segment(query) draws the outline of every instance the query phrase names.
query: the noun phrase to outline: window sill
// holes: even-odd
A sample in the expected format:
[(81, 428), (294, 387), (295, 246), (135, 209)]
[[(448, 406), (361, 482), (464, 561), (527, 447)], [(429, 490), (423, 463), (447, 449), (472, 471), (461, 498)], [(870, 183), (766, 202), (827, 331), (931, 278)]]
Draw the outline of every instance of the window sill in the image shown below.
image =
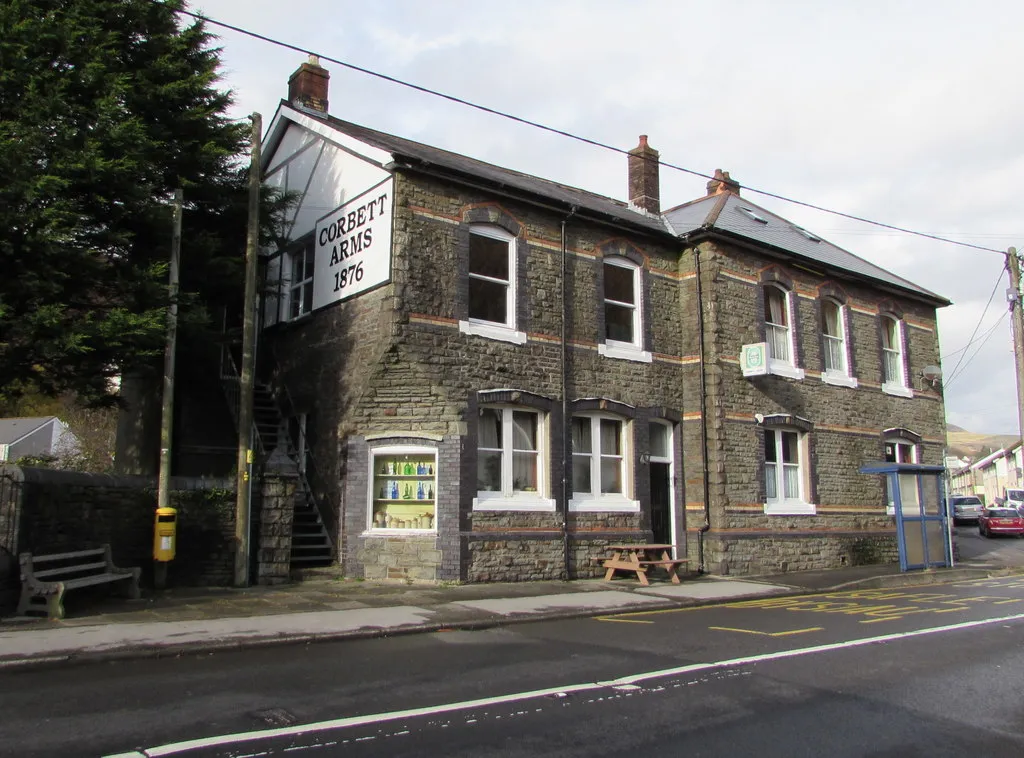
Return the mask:
[(883, 393), (895, 396), (907, 398), (913, 398), (914, 396), (913, 391), (909, 388), (902, 385), (891, 383), (882, 383), (882, 389)]
[(500, 511), (523, 512), (555, 512), (555, 500), (539, 497), (522, 496), (518, 497), (507, 497), (501, 496), (481, 497), (474, 498), (472, 507), (474, 511)]
[(842, 373), (825, 371), (821, 373), (821, 378), (824, 383), (837, 386), (841, 386), (851, 388), (858, 388), (858, 380), (855, 378)]
[(436, 528), (423, 529), (409, 528), (404, 529), (392, 528), (378, 528), (374, 527), (363, 531), (360, 536), (364, 537), (385, 536), (391, 537), (396, 536), (436, 536), (437, 532)]
[(622, 343), (618, 344), (612, 343), (599, 343), (598, 348), (599, 354), (606, 357), (644, 363), (652, 363), (653, 359), (651, 352), (642, 350), (634, 346)]
[(796, 515), (816, 515), (816, 505), (811, 503), (807, 503), (800, 501), (792, 500), (790, 501), (779, 501), (764, 504), (764, 514), (773, 516)]
[(770, 374), (798, 380), (805, 379), (805, 371), (789, 363), (773, 359), (769, 359), (768, 372)]
[(484, 337), (484, 338), (513, 343), (519, 345), (525, 344), (527, 340), (527, 333), (497, 324), (489, 324), (466, 321), (459, 321), (459, 329), (461, 333)]
[(569, 512), (618, 512), (637, 513), (641, 510), (638, 501), (631, 500), (621, 495), (603, 495), (598, 497), (588, 496), (573, 499), (569, 501)]

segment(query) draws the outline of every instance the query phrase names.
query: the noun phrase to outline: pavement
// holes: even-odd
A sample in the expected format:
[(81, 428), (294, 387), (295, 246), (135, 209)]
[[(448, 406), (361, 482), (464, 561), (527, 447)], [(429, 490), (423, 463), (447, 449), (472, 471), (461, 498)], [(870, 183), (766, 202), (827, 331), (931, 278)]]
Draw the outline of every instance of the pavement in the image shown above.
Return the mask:
[(65, 596), (66, 619), (55, 621), (36, 618), (0, 617), (0, 669), (64, 665), (77, 662), (144, 657), (156, 657), (245, 648), (263, 645), (366, 638), (457, 629), (478, 629), (524, 622), (605, 615), (638, 610), (685, 607), (761, 597), (809, 594), (863, 587), (900, 587), (942, 583), (1018, 572), (1017, 568), (984, 564), (902, 573), (895, 563), (751, 577), (726, 577), (690, 574), (680, 585), (655, 581), (645, 588), (633, 578), (481, 584), (414, 584), (361, 581), (340, 577), (330, 571), (309, 572), (291, 584), (272, 587), (228, 588), (179, 588), (150, 592), (140, 600), (128, 600), (82, 590)]

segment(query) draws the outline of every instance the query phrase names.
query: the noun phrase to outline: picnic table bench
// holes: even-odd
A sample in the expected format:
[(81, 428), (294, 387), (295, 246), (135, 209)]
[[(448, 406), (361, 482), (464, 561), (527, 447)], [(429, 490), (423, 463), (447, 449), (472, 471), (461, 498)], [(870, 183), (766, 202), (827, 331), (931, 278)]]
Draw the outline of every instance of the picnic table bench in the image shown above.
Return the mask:
[(140, 599), (139, 581), (142, 570), (138, 567), (120, 568), (113, 564), (109, 543), (99, 548), (44, 555), (36, 555), (26, 552), (19, 555), (22, 590), (17, 612), (19, 616), (45, 611), (49, 619), (64, 619), (63, 597), (68, 590), (109, 583), (121, 584), (127, 596), (133, 599)]
[(664, 569), (674, 584), (680, 584), (681, 580), (678, 574), (678, 568), (689, 563), (689, 559), (672, 558), (673, 544), (626, 544), (624, 545), (610, 545), (606, 548), (611, 551), (613, 556), (603, 559), (602, 566), (606, 569), (605, 580), (610, 582), (618, 571), (633, 572), (641, 584), (646, 586), (650, 583), (647, 577), (648, 570), (653, 567)]

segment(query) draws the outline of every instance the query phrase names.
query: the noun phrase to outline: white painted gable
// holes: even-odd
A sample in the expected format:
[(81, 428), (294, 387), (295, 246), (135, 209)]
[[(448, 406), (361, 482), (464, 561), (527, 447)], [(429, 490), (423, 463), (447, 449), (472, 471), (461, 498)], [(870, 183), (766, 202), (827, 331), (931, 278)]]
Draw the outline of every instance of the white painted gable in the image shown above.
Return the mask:
[(265, 183), (297, 195), (297, 204), (289, 210), (285, 235), (290, 242), (314, 230), (317, 220), (386, 179), (391, 174), (380, 166), (360, 155), (354, 154), (322, 136), (311, 132), (299, 124), (289, 123), (268, 163), (270, 168), (265, 175)]
[[(392, 174), (383, 167), (392, 160), (391, 154), (333, 129), (328, 125), (282, 103), (269, 128), (262, 163), (265, 183), (294, 195), (297, 201), (286, 213), (284, 236), (289, 243), (314, 233), (318, 222), (373, 188), (379, 188)], [(293, 300), (301, 303), (304, 293), (298, 283), (310, 275), (299, 251), (282, 256), (275, 250), (264, 250), (269, 256), (267, 268), (267, 287), (263, 295), (264, 325), (268, 326), (293, 316)], [(389, 274), (390, 222), (385, 236), (380, 234), (374, 254), (383, 258), (367, 263), (365, 278), (363, 268), (354, 265), (331, 270), (323, 250), (316, 250), (316, 290), (315, 307), (340, 298), (347, 275), (359, 275), (360, 287), (350, 290), (355, 294), (374, 282), (386, 280)], [(333, 289), (325, 289), (329, 281), (334, 283)], [(341, 268), (352, 269), (342, 276)]]

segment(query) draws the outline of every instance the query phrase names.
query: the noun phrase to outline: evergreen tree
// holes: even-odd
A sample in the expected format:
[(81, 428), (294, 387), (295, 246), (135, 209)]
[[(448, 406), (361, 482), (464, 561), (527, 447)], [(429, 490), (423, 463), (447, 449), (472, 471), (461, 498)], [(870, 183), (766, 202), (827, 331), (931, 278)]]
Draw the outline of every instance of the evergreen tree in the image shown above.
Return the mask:
[(0, 396), (14, 397), (28, 390), (54, 395), (70, 391), (89, 401), (109, 399), (109, 378), (160, 362), (165, 334), (166, 276), (171, 234), (170, 198), (179, 186), (185, 193), (180, 302), (183, 333), (202, 320), (205, 304), (237, 302), (240, 295), (245, 238), (247, 122), (234, 123), (225, 116), (232, 96), (217, 88), (219, 52), (202, 23), (181, 23), (175, 11), (184, 5), (177, 0), (4, 0), (0, 5)]

